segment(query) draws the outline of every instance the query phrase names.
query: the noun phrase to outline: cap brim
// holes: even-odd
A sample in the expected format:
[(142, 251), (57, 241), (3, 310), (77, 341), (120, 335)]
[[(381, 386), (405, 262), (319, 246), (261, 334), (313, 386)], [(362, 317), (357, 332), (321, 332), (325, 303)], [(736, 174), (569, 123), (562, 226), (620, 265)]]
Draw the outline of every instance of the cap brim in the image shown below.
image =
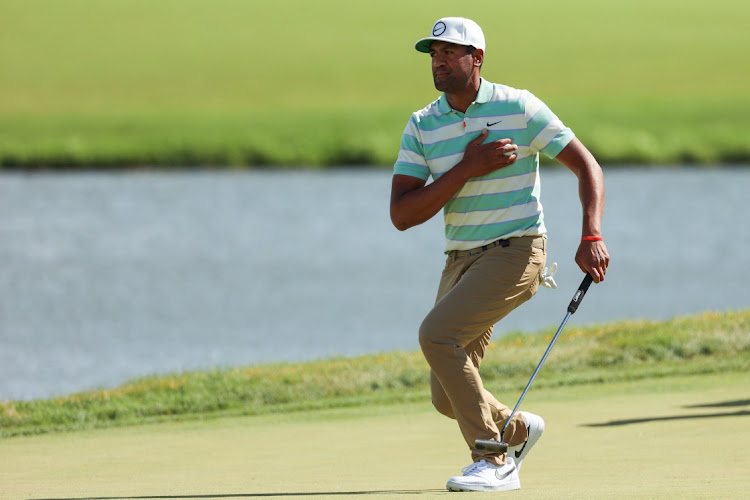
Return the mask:
[(429, 53), (431, 45), (433, 41), (442, 41), (459, 45), (466, 46), (471, 46), (465, 42), (466, 41), (442, 37), (429, 37), (418, 40), (415, 45), (415, 49), (420, 52)]

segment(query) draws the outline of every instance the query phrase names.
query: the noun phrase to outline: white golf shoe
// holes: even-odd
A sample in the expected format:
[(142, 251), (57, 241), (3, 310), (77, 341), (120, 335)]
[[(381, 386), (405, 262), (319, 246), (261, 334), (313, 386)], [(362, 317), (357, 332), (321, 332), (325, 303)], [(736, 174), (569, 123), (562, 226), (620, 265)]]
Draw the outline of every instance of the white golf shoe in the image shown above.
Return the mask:
[(504, 491), (520, 489), (521, 486), (517, 468), (512, 458), (507, 458), (507, 464), (500, 466), (495, 465), (482, 460), (474, 463), (463, 469), (463, 475), (450, 478), (446, 486), (449, 491)]
[(520, 471), (523, 461), (531, 449), (539, 439), (544, 431), (545, 425), (544, 421), (540, 416), (524, 411), (519, 412), (526, 423), (529, 435), (526, 441), (521, 445), (509, 448), (507, 454), (514, 459), (517, 469)]

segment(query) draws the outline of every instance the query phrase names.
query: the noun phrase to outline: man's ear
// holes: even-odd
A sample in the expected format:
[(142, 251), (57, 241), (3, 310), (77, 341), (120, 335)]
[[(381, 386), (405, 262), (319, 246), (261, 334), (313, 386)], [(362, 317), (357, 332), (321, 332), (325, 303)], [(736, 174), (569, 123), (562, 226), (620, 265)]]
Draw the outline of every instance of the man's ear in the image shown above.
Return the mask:
[(472, 54), (472, 55), (474, 59), (474, 66), (478, 66), (481, 67), (483, 62), (484, 53), (482, 49), (475, 49)]

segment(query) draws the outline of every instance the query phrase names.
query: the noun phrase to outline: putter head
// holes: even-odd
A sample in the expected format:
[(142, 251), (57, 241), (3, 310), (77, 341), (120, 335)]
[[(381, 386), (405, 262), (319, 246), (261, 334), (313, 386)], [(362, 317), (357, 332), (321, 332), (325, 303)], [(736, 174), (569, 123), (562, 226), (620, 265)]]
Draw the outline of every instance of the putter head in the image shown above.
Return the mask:
[(476, 449), (488, 451), (498, 453), (503, 453), (507, 452), (508, 448), (508, 444), (502, 441), (490, 440), (477, 439), (475, 442), (475, 447)]

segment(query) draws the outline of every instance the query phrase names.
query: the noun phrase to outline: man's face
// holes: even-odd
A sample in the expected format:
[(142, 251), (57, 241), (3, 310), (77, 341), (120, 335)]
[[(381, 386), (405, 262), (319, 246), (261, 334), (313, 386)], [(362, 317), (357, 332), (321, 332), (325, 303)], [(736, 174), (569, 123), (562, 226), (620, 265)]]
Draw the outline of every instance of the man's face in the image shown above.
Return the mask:
[(475, 66), (476, 59), (472, 48), (465, 46), (440, 41), (436, 41), (431, 44), (429, 53), (432, 61), (432, 71), (434, 83), (437, 90), (445, 92), (456, 92), (464, 90), (469, 85)]

